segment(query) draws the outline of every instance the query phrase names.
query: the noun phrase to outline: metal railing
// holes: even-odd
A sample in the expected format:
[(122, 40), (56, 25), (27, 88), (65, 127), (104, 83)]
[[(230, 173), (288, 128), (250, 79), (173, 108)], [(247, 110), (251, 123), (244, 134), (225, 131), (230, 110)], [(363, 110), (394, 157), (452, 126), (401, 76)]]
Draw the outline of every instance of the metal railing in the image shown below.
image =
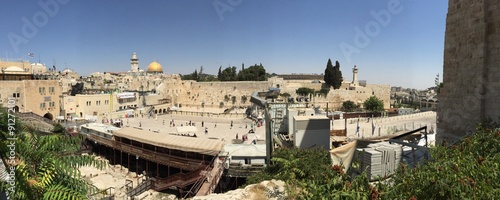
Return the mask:
[(199, 179), (203, 170), (201, 167), (200, 169), (187, 173), (178, 173), (174, 175), (170, 176), (166, 178), (152, 178), (152, 188), (157, 191), (161, 191), (169, 188), (173, 186), (180, 187), (184, 187), (195, 182), (195, 181)]
[(210, 163), (210, 164), (206, 166), (205, 170), (205, 174), (202, 175), (204, 176), (200, 176), (200, 177), (194, 184), (191, 188), (186, 194), (184, 197), (185, 198), (191, 194), (196, 194), (200, 189), (207, 177), (206, 178), (206, 173), (210, 172), (210, 167), (218, 157), (214, 157)]
[[(419, 128), (394, 137), (390, 139), (389, 140), (390, 143), (395, 143), (399, 144), (403, 146), (411, 147), (411, 151), (407, 153), (406, 154), (403, 150), (402, 156), (403, 158), (407, 158), (407, 164), (412, 167), (413, 167), (422, 162), (429, 160), (430, 156), (428, 149), (427, 129), (427, 125), (423, 127)], [(424, 133), (425, 145), (421, 146), (414, 144), (401, 141), (401, 139), (414, 133), (416, 133), (422, 131), (423, 129)], [(422, 155), (417, 156), (417, 151), (421, 151)]]
[(129, 154), (136, 155), (143, 159), (155, 162), (167, 166), (171, 166), (187, 170), (192, 171), (196, 170), (200, 168), (200, 166), (205, 166), (206, 162), (201, 160), (185, 158), (182, 157), (174, 156), (163, 153), (156, 152), (151, 150), (145, 149), (128, 144), (104, 138), (91, 134), (86, 134), (88, 139), (92, 140), (103, 145), (113, 148), (117, 150), (125, 152)]
[(143, 181), (134, 188), (126, 192), (128, 197), (133, 197), (146, 191), (152, 188), (152, 180), (147, 178), (147, 179)]
[(116, 189), (113, 187), (108, 187), (107, 189), (101, 190), (92, 194), (88, 195), (88, 198), (91, 199), (100, 199), (98, 200), (107, 199), (114, 199), (114, 196), (113, 191)]

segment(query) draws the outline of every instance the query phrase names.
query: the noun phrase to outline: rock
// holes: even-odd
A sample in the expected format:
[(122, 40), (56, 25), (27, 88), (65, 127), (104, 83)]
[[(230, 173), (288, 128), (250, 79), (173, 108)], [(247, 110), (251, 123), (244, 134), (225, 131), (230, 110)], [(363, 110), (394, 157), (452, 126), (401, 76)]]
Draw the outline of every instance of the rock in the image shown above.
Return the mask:
[(193, 197), (192, 200), (228, 200), (251, 199), (283, 199), (286, 197), (285, 190), (285, 182), (278, 180), (272, 180), (268, 181), (264, 181), (258, 184), (249, 185), (242, 189), (238, 189), (230, 191), (220, 194), (212, 194), (204, 196), (198, 197)]

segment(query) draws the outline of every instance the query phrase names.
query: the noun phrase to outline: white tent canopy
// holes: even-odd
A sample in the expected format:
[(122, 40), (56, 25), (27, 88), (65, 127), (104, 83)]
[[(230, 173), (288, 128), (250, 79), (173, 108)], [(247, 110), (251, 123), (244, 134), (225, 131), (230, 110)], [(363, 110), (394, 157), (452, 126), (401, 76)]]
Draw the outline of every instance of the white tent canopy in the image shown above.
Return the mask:
[(169, 109), (173, 111), (177, 111), (180, 109), (178, 107), (174, 106), (173, 106)]

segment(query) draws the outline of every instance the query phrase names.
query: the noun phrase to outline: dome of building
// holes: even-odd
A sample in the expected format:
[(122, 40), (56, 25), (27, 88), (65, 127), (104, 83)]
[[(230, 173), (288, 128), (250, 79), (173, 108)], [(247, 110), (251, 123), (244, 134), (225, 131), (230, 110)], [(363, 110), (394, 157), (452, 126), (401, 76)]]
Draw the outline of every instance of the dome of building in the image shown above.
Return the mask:
[(155, 61), (154, 61), (150, 63), (147, 69), (147, 72), (150, 73), (163, 73), (163, 70), (161, 64)]

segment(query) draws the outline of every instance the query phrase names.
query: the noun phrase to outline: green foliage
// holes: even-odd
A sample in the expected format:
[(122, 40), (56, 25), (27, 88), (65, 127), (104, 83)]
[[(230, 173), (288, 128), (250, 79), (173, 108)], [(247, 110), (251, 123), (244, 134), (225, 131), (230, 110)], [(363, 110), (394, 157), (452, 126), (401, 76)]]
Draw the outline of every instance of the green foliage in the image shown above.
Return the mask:
[(231, 98), (232, 104), (235, 104), (237, 99), (236, 96), (232, 96)]
[(338, 61), (336, 61), (336, 65), (334, 67), (332, 64), (331, 60), (329, 59), (326, 66), (324, 78), (325, 83), (331, 86), (335, 89), (339, 89), (342, 83), (343, 79), (342, 74), (340, 70), (340, 65)]
[(306, 97), (310, 95), (310, 94), (314, 94), (315, 90), (310, 88), (304, 87), (300, 87), (302, 88), (298, 88), (296, 91), (297, 94), (304, 96), (306, 96)]
[(360, 175), (352, 177), (339, 166), (331, 166), (327, 150), (318, 150), (280, 149), (274, 152), (272, 160), (274, 164), (267, 167), (263, 172), (253, 175), (247, 179), (247, 185), (271, 179), (279, 179), (287, 182), (288, 199), (497, 199), (500, 195), (500, 136), (500, 125), (489, 120), (478, 125), (476, 133), (463, 139), (458, 143), (452, 146), (437, 146), (430, 149), (433, 160), (428, 161), (425, 165), (420, 165), (412, 169), (405, 165), (401, 165), (397, 172), (387, 182), (370, 184), (365, 172)]
[(237, 73), (237, 68), (233, 66), (232, 67), (228, 67), (223, 70), (222, 69), (222, 65), (219, 69), (218, 76), (217, 76), (219, 81), (265, 81), (267, 78), (266, 74), (267, 74), (265, 69), (262, 64), (257, 65), (257, 64), (254, 65), (247, 68), (242, 67), (242, 69), (238, 72)]
[(222, 71), (220, 73), (218, 76), (219, 81), (237, 81), (238, 79), (237, 73), (236, 71), (236, 67), (232, 66), (234, 67), (228, 67)]
[(356, 109), (359, 108), (359, 105), (355, 104), (353, 101), (347, 100), (342, 103), (342, 107), (343, 111), (348, 112), (352, 112)]
[(321, 95), (326, 97), (328, 94), (330, 90), (329, 88), (323, 88), (319, 90), (318, 93), (321, 94)]
[[(81, 135), (71, 137), (65, 134), (41, 135), (37, 132), (32, 130), (26, 129), (17, 119), (16, 124), (12, 127), (16, 127), (15, 134), (15, 160), (17, 165), (15, 165), (15, 195), (12, 199), (85, 199), (89, 191), (96, 188), (88, 185), (81, 177), (78, 167), (90, 165), (95, 166), (102, 169), (105, 165), (103, 161), (98, 161), (92, 156), (77, 155), (81, 144), (85, 137)], [(6, 140), (9, 136), (7, 123), (6, 114), (1, 108), (0, 119), (0, 139), (0, 157), (9, 162), (10, 150), (8, 146), (12, 141)], [(5, 166), (8, 170), (12, 163), (5, 161)], [(10, 186), (5, 183), (0, 183), (2, 189)]]
[(202, 79), (198, 80), (200, 82), (211, 82), (218, 81), (217, 77), (213, 75), (207, 74), (203, 74)]
[(264, 180), (268, 180), (269, 177), (276, 179), (287, 181), (288, 180), (302, 180), (314, 178), (319, 178), (325, 166), (330, 166), (331, 160), (327, 150), (315, 148), (309, 149), (303, 149), (294, 148), (290, 149), (277, 149), (273, 154), (272, 160), (273, 165), (268, 166), (263, 173), (258, 173), (251, 176), (247, 181), (248, 184), (258, 183)]
[(265, 81), (266, 79), (266, 71), (262, 65), (263, 64), (258, 64), (260, 65), (255, 65), (251, 66), (248, 68), (243, 68), (238, 74), (238, 80), (241, 81)]
[(63, 134), (67, 132), (65, 128), (59, 123), (58, 123), (54, 125), (52, 132), (54, 133)]
[(340, 65), (338, 61), (336, 61), (336, 65), (334, 66), (333, 81), (332, 85), (334, 89), (339, 89), (341, 85), (343, 80), (342, 73), (340, 70)]
[(500, 168), (500, 131), (497, 124), (490, 123), (486, 122), (485, 124), (480, 124), (475, 134), (469, 137), (465, 138), (459, 143), (450, 147), (446, 146), (438, 146), (430, 150), (431, 154), (434, 159), (426, 164), (412, 169), (403, 168), (392, 180), (390, 184), (394, 185), (386, 195), (390, 198), (403, 199), (407, 199), (413, 196), (419, 199), (497, 199), (500, 195), (500, 176), (499, 172)]
[(181, 79), (184, 80), (193, 80), (198, 81), (198, 73), (196, 69), (193, 73), (189, 74), (181, 75)]
[(241, 98), (241, 102), (244, 104), (247, 102), (248, 98), (246, 95), (242, 95)]
[(331, 59), (328, 59), (327, 65), (325, 70), (324, 79), (325, 83), (329, 85), (330, 86), (332, 86), (334, 81), (333, 78), (334, 70), (333, 65), (331, 61)]
[(284, 97), (288, 97), (292, 96), (288, 93), (286, 92), (284, 93), (280, 93), (280, 96)]
[(383, 101), (379, 99), (375, 96), (372, 96), (363, 102), (365, 103), (363, 104), (365, 109), (372, 112), (376, 112), (383, 111), (384, 109), (384, 105)]

